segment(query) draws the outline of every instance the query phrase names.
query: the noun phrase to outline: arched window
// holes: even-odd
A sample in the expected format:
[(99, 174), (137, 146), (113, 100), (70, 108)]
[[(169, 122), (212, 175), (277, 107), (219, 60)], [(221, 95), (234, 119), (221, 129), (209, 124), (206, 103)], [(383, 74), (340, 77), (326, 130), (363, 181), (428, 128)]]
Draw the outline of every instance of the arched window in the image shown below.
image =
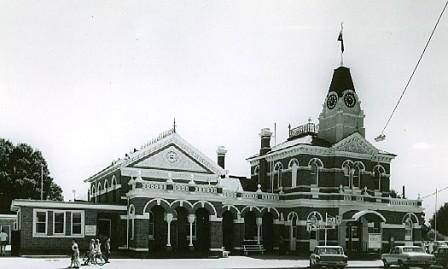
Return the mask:
[(288, 168), (292, 169), (291, 170), (291, 187), (294, 188), (297, 186), (298, 177), (298, 173), (297, 172), (299, 167), (299, 163), (297, 159), (292, 159), (289, 161)]
[(345, 160), (342, 165), (342, 167), (344, 174), (347, 178), (347, 186), (350, 188), (352, 188), (353, 182), (353, 173), (354, 163), (350, 160)]
[(272, 185), (272, 189), (278, 189), (281, 187), (282, 183), (281, 184), (282, 176), (282, 171), (283, 167), (281, 163), (279, 162), (277, 162), (274, 167), (274, 181)]
[(97, 186), (98, 195), (100, 195), (102, 190), (102, 186), (100, 182), (99, 182)]
[(404, 224), (405, 226), (405, 241), (413, 241), (413, 223), (411, 218), (409, 217), (407, 218), (406, 219)]
[(96, 189), (94, 184), (92, 184), (91, 191), (91, 201), (96, 202), (97, 196), (96, 197), (97, 192), (96, 194)]
[(353, 187), (360, 188), (361, 186), (361, 177), (362, 173), (365, 169), (365, 167), (363, 163), (359, 161), (358, 161), (354, 163), (353, 180)]
[(107, 193), (108, 189), (108, 182), (109, 181), (105, 180), (104, 185), (104, 189)]
[(134, 235), (135, 229), (134, 231), (135, 225), (135, 208), (133, 204), (132, 203), (129, 207), (128, 214), (128, 220), (129, 218), (131, 222), (130, 225), (130, 239), (132, 240), (134, 239)]
[(310, 160), (308, 165), (310, 166), (312, 179), (311, 185), (319, 185), (319, 171), (322, 167), (323, 169), (323, 164), (321, 160), (317, 158), (314, 158)]
[(256, 165), (254, 168), (253, 174), (254, 176), (259, 174), (259, 165)]
[(375, 190), (381, 191), (382, 182), (382, 178), (386, 175), (384, 167), (380, 165), (376, 165), (374, 168), (373, 172), (374, 174), (374, 180)]

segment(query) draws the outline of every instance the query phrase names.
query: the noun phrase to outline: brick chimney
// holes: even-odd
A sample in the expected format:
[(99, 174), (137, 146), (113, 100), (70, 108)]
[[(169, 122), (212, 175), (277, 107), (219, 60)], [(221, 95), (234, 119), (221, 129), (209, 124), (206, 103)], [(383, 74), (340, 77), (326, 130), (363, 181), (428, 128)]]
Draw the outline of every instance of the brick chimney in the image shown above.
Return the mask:
[(260, 155), (263, 155), (270, 151), (271, 148), (270, 143), (272, 133), (269, 128), (262, 128), (260, 132), (261, 142)]
[(223, 146), (219, 146), (217, 149), (216, 154), (217, 152), (217, 162), (220, 167), (224, 169), (225, 169), (225, 156), (227, 152), (226, 148)]

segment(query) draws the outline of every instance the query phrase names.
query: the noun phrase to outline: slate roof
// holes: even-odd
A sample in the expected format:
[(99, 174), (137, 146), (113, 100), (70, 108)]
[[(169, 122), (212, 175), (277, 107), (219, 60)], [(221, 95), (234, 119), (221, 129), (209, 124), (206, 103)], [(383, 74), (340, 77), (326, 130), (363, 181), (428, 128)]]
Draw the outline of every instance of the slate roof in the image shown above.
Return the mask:
[(348, 89), (355, 91), (355, 87), (354, 86), (349, 68), (341, 66), (334, 70), (332, 80), (330, 85), (329, 92), (333, 91), (337, 93), (339, 97), (342, 97), (343, 90), (344, 91)]

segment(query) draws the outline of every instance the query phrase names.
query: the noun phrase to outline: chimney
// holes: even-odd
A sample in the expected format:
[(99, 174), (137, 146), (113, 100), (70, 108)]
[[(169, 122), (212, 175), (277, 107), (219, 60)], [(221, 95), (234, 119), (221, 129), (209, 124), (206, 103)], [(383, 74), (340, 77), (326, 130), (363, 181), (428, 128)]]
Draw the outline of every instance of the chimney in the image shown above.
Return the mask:
[(263, 128), (260, 133), (261, 141), (260, 155), (263, 155), (267, 153), (271, 149), (270, 142), (272, 134), (272, 133), (269, 128)]
[(402, 198), (405, 199), (406, 199), (405, 192), (405, 187), (403, 184), (402, 189)]
[(218, 164), (221, 168), (225, 169), (225, 156), (227, 152), (227, 151), (224, 146), (219, 146), (217, 149), (216, 154), (217, 152), (217, 162)]

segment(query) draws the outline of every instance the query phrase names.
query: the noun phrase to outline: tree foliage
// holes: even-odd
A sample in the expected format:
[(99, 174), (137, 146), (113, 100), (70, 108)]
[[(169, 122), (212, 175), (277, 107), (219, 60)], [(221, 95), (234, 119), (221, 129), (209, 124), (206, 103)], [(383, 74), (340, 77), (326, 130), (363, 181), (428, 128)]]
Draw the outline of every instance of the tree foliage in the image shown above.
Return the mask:
[(10, 211), (10, 204), (13, 199), (40, 199), (41, 177), (41, 169), (43, 169), (43, 193), (44, 199), (55, 200), (63, 200), (62, 189), (55, 183), (50, 175), (47, 164), (40, 151), (34, 150), (31, 146), (22, 143), (14, 145), (9, 141), (4, 139), (0, 139), (0, 213), (6, 213)]
[[(445, 203), (444, 205), (437, 210), (437, 227), (436, 227), (438, 232), (444, 235), (448, 235), (448, 203)], [(431, 226), (434, 230), (435, 227), (434, 216), (434, 214), (430, 221)]]

